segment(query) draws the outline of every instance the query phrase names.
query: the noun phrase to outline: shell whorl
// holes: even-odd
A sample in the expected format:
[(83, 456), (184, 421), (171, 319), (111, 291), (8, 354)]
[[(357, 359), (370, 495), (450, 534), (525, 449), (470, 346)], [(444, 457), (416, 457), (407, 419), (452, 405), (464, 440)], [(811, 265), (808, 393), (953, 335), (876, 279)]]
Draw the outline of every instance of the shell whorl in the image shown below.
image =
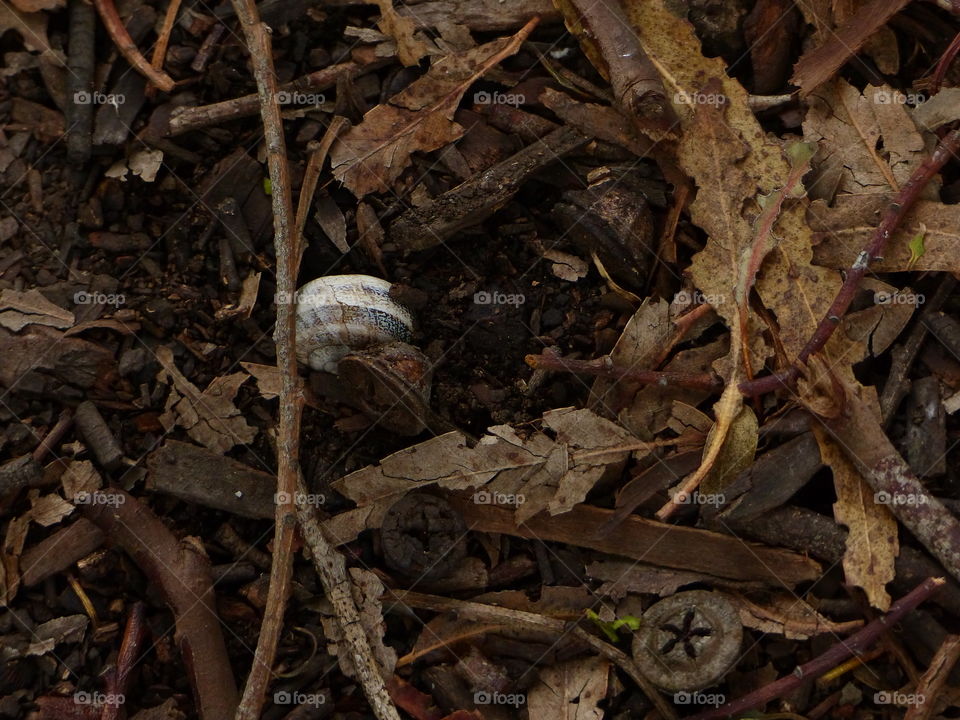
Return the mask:
[(321, 277), (307, 283), (297, 291), (296, 350), (298, 361), (316, 370), (337, 374), (338, 361), (351, 351), (397, 340), (408, 343), (412, 340), (413, 318), (409, 310), (389, 296), (391, 285), (388, 281), (367, 275), (352, 274)]

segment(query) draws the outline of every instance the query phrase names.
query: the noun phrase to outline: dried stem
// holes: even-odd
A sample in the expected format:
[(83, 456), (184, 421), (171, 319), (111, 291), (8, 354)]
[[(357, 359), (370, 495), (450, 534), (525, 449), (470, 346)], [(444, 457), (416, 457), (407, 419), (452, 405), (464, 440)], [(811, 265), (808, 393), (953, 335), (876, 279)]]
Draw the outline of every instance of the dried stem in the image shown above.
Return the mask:
[[(236, 715), (237, 720), (257, 720), (260, 716), (282, 626), (292, 575), (293, 544), (296, 526), (293, 500), (298, 478), (300, 421), (303, 402), (295, 353), (295, 303), (277, 303), (276, 347), (278, 368), (281, 380), (277, 445), (277, 486), (276, 521), (269, 591), (253, 662)], [(261, 22), (254, 0), (231, 0), (248, 45), (258, 92), (266, 145), (273, 208), (274, 244), (277, 261), (277, 291), (283, 296), (295, 298), (298, 258), (293, 220), (292, 191), (279, 105), (277, 101), (277, 85), (268, 30)]]
[(162, 91), (169, 92), (174, 88), (175, 84), (174, 80), (161, 70), (155, 69), (144, 57), (134, 43), (118, 13), (113, 0), (94, 0), (94, 4), (112, 40), (121, 54), (128, 63)]
[[(143, 641), (146, 636), (145, 611), (145, 604), (139, 601), (133, 604), (129, 613), (116, 663), (115, 669), (110, 675), (107, 682), (107, 694), (112, 695), (115, 699), (126, 695), (131, 671), (139, 658)], [(101, 720), (117, 720), (122, 717), (121, 712), (122, 702), (113, 702), (105, 704)]]
[(718, 392), (723, 387), (722, 380), (716, 376), (708, 373), (699, 374), (665, 371), (639, 370), (616, 365), (608, 355), (592, 360), (581, 360), (561, 357), (555, 350), (547, 349), (540, 355), (527, 355), (525, 360), (532, 368), (598, 376), (618, 380), (627, 380), (641, 384), (685, 387)]
[[(170, 0), (158, 38), (153, 50), (150, 64), (156, 71), (161, 72), (169, 43), (170, 38), (176, 19), (179, 8), (181, 4), (181, 0)], [(147, 96), (152, 95), (153, 88), (152, 86), (147, 89)]]
[(481, 603), (403, 590), (390, 591), (381, 598), (382, 602), (398, 602), (406, 606), (440, 612), (453, 612), (460, 618), (483, 623), (503, 624), (509, 627), (518, 625), (536, 630), (550, 632), (562, 637), (569, 635), (619, 667), (637, 683), (655, 706), (665, 720), (674, 720), (678, 717), (669, 704), (639, 669), (630, 657), (609, 643), (577, 626), (572, 627), (563, 620), (535, 613)]
[(698, 713), (686, 720), (709, 720), (734, 716), (747, 710), (760, 707), (769, 702), (790, 693), (804, 683), (821, 675), (848, 658), (867, 649), (904, 616), (923, 602), (946, 581), (942, 578), (928, 578), (909, 593), (894, 603), (887, 614), (872, 621), (861, 630), (834, 645), (820, 656), (796, 668), (792, 673), (730, 703)]
[(842, 286), (826, 314), (792, 366), (785, 371), (739, 384), (740, 390), (745, 396), (756, 396), (791, 386), (801, 375), (802, 367), (813, 354), (821, 350), (832, 335), (854, 298), (860, 283), (873, 259), (881, 257), (888, 241), (918, 198), (920, 192), (931, 179), (960, 148), (960, 129), (954, 129), (941, 140), (931, 157), (918, 167), (889, 204), (879, 224), (864, 249), (847, 273)]
[(112, 488), (102, 493), (114, 502), (78, 505), (86, 518), (96, 524), (112, 542), (121, 547), (160, 590), (175, 617), (175, 638), (193, 688), (199, 716), (204, 720), (221, 720), (232, 717), (237, 704), (237, 690), (221, 629), (210, 573), (210, 563), (197, 538), (177, 539), (153, 512), (131, 495), (120, 489)]

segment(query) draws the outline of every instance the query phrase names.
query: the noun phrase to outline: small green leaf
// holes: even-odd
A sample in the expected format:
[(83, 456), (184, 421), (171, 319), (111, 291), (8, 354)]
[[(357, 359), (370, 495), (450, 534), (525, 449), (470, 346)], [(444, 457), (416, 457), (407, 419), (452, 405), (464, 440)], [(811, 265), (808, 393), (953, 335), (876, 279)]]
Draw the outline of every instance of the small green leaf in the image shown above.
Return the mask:
[(264, 191), (267, 196), (272, 195), (272, 186), (271, 181), (268, 177), (263, 180), (263, 185)]
[(911, 270), (925, 253), (924, 238), (926, 231), (925, 225), (920, 223), (920, 232), (912, 238), (908, 245), (911, 254), (906, 269)]
[(632, 631), (639, 629), (642, 623), (641, 619), (631, 615), (624, 616), (613, 621), (604, 621), (592, 609), (586, 609), (585, 612), (587, 618), (594, 622), (605, 635), (613, 642), (618, 642), (620, 639), (616, 631), (622, 628), (626, 628)]

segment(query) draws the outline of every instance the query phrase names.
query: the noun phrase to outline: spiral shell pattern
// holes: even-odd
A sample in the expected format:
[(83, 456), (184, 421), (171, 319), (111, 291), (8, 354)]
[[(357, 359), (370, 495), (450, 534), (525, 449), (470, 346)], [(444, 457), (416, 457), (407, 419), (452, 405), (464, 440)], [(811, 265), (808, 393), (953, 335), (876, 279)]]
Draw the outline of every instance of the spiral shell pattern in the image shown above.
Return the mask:
[(359, 274), (320, 277), (306, 284), (297, 291), (296, 350), (298, 361), (316, 370), (337, 374), (337, 363), (349, 352), (396, 340), (409, 343), (412, 339), (413, 317), (408, 309), (390, 297), (391, 283), (382, 279)]

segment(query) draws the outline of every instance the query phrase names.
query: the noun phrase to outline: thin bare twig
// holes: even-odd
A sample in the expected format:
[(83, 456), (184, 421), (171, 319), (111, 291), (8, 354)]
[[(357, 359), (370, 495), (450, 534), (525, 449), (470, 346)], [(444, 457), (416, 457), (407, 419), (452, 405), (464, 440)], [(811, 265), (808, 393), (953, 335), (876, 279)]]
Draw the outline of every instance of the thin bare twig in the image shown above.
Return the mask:
[(155, 69), (144, 57), (134, 43), (118, 13), (113, 0), (94, 0), (94, 4), (112, 40), (121, 54), (129, 64), (160, 89), (165, 92), (170, 92), (175, 86), (174, 80), (161, 70)]
[(820, 656), (796, 668), (792, 673), (736, 700), (721, 706), (707, 710), (692, 716), (687, 720), (710, 720), (730, 717), (747, 710), (759, 707), (794, 690), (806, 682), (818, 677), (849, 657), (868, 648), (896, 623), (925, 600), (946, 581), (942, 578), (928, 578), (908, 594), (892, 604), (888, 613), (872, 621), (862, 629), (834, 645)]
[[(295, 302), (279, 302), (277, 306), (276, 346), (277, 364), (281, 379), (279, 406), (276, 521), (269, 591), (253, 662), (236, 715), (236, 720), (257, 720), (260, 716), (281, 630), (292, 574), (293, 543), (296, 525), (293, 501), (299, 469), (299, 448), (300, 420), (303, 401), (295, 353)], [(277, 291), (282, 296), (294, 298), (298, 259), (293, 221), (292, 192), (277, 91), (271, 44), (266, 26), (261, 23), (255, 0), (231, 0), (247, 42), (257, 87), (266, 143), (274, 221), (274, 243), (277, 260)]]
[(933, 177), (960, 148), (960, 129), (954, 129), (941, 140), (930, 157), (918, 167), (889, 204), (878, 226), (865, 247), (847, 273), (839, 292), (825, 315), (791, 367), (784, 371), (741, 383), (740, 390), (745, 396), (756, 396), (790, 386), (800, 377), (803, 367), (811, 356), (822, 349), (832, 335), (854, 298), (860, 283), (867, 271), (872, 260), (881, 256), (890, 238), (918, 198), (920, 192)]
[(677, 716), (673, 709), (648, 679), (644, 676), (631, 657), (609, 643), (577, 626), (572, 626), (563, 620), (535, 613), (481, 603), (401, 590), (388, 592), (381, 598), (383, 602), (398, 602), (409, 607), (441, 612), (452, 612), (461, 618), (486, 623), (501, 623), (509, 627), (518, 625), (537, 630), (550, 632), (560, 637), (569, 635), (618, 666), (638, 684), (665, 720), (676, 720)]

